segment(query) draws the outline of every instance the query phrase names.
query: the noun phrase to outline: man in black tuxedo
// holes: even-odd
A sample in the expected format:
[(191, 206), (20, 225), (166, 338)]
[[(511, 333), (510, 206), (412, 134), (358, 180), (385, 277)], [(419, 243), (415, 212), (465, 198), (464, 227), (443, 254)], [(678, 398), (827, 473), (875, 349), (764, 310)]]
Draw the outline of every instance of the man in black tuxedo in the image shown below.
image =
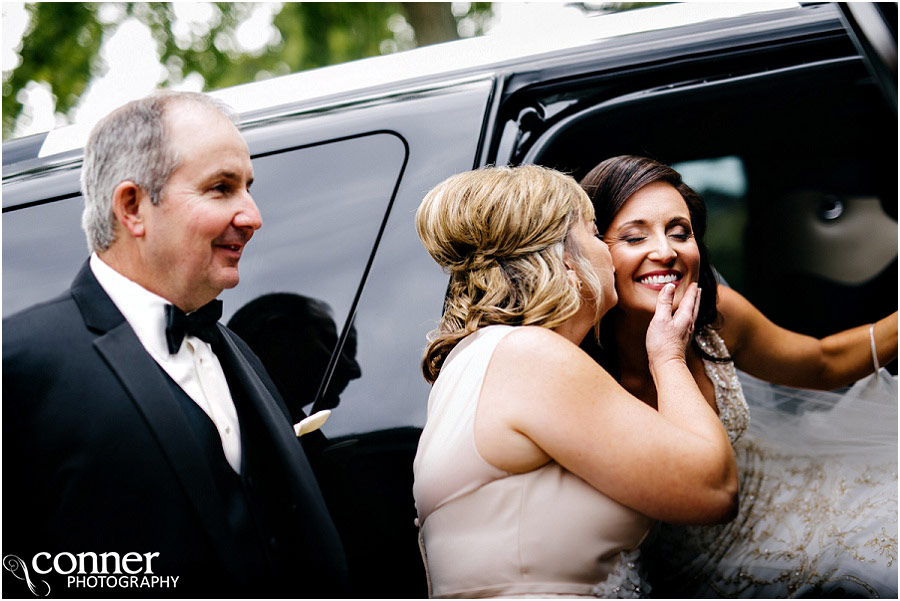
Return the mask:
[(3, 320), (3, 543), (6, 595), (50, 592), (51, 596), (341, 597), (346, 592), (346, 568), (340, 542), (308, 462), (291, 426), (287, 409), (261, 363), (238, 337), (218, 323), (221, 290), (238, 285), (238, 259), (262, 220), (249, 191), (254, 175), (248, 149), (226, 107), (199, 93), (160, 92), (117, 109), (96, 126), (85, 149), (81, 183), (85, 206), (82, 222), (92, 253), (65, 294)]

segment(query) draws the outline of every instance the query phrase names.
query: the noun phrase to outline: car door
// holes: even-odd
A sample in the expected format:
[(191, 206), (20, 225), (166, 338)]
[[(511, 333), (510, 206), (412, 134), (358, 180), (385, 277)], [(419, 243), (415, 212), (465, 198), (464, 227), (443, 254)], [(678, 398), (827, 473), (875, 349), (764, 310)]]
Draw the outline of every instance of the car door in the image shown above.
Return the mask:
[(714, 265), (727, 283), (743, 293), (779, 326), (818, 336), (875, 320), (896, 309), (897, 262), (896, 185), (896, 130), (882, 125), (896, 118), (845, 31), (836, 5), (815, 5), (622, 38), (616, 56), (598, 53), (596, 63), (575, 74), (571, 65), (538, 83), (512, 77), (487, 159), (502, 163), (536, 162), (571, 172), (578, 179), (603, 159), (622, 154), (640, 154), (674, 165), (705, 199), (709, 207), (708, 245)]
[(878, 82), (886, 98), (896, 111), (897, 107), (897, 25), (898, 19), (896, 2), (857, 2), (855, 3), (838, 3), (842, 21), (859, 53), (865, 60), (870, 72)]
[(286, 292), (327, 301), (334, 324), (323, 329), (327, 336), (311, 336), (313, 318), (286, 333), (287, 318), (264, 326), (239, 327), (241, 335), (252, 341), (262, 333), (271, 350), (257, 349), (269, 371), (282, 377), (280, 388), (305, 394), (307, 412), (330, 407), (332, 414), (319, 435), (310, 435), (303, 440), (346, 549), (354, 597), (424, 597), (427, 593), (424, 569), (417, 543), (416, 514), (412, 496), (412, 463), (422, 426), (429, 389), (419, 369), (426, 334), (439, 320), (446, 277), (420, 244), (414, 229), (414, 212), (426, 192), (445, 177), (472, 167), (495, 80), (490, 74), (435, 83), (329, 107), (312, 107), (247, 125), (245, 132), (254, 157), (260, 208), (264, 221), (257, 255), (248, 254), (243, 284), (233, 291), (238, 306), (249, 306), (261, 292)]

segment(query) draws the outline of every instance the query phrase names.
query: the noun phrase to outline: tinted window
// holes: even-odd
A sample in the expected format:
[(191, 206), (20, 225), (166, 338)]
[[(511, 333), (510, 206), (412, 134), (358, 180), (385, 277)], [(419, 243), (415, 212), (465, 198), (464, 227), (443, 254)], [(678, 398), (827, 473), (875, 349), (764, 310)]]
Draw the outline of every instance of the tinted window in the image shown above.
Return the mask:
[[(406, 157), (405, 144), (395, 135), (377, 132), (254, 158), (253, 194), (263, 218), (263, 227), (254, 237), (241, 261), (241, 285), (222, 294), (226, 307), (224, 319), (248, 343), (261, 358), (291, 408), (312, 402), (349, 313)], [(347, 382), (360, 376), (355, 357), (355, 332), (336, 366), (327, 406), (333, 406)]]
[(682, 175), (684, 181), (703, 197), (708, 213), (705, 243), (718, 271), (729, 285), (743, 291), (745, 282), (745, 264), (744, 249), (748, 214), (747, 207), (747, 179), (742, 159), (736, 156), (727, 156), (712, 159), (678, 162), (670, 165)]
[[(406, 149), (400, 137), (384, 132), (362, 135), (254, 157), (255, 182), (251, 190), (263, 218), (263, 226), (249, 244), (241, 261), (241, 285), (220, 295), (225, 303), (223, 322), (228, 322), (259, 354), (292, 410), (313, 400), (350, 310), (406, 159)], [(88, 254), (84, 237), (80, 229), (81, 197), (77, 197), (9, 212), (3, 215), (3, 311), (5, 315), (61, 293)], [(351, 337), (337, 366), (330, 392), (336, 398), (347, 381), (360, 375), (355, 360), (355, 340)]]
[(249, 300), (267, 292), (284, 291), (313, 296), (328, 303), (338, 324), (343, 325), (404, 162), (405, 149), (401, 140), (393, 134), (379, 133), (258, 157), (253, 160), (255, 180), (251, 191), (263, 217), (263, 227), (253, 239), (242, 259), (240, 285), (223, 293), (222, 297), (226, 304), (225, 319)]
[(85, 238), (80, 226), (82, 207), (81, 196), (4, 213), (2, 218), (3, 236), (2, 248), (3, 296), (2, 304), (4, 316), (62, 293), (71, 281), (88, 254)]

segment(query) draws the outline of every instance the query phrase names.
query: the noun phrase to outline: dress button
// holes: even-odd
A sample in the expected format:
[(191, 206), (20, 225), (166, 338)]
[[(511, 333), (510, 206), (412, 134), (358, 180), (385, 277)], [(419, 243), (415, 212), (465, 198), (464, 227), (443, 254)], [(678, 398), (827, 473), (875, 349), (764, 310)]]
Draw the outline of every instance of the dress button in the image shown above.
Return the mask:
[(231, 430), (230, 426), (226, 426), (225, 430), (226, 434), (231, 434)]

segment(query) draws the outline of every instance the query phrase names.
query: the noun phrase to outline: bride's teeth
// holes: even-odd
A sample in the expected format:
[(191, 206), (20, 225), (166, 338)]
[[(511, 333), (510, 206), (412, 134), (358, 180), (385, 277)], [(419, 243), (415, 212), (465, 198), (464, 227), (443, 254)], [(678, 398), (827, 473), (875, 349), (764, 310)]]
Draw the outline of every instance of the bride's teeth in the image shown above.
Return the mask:
[(666, 284), (671, 282), (675, 282), (678, 277), (673, 274), (662, 276), (658, 275), (650, 276), (642, 279), (642, 283), (651, 285)]

